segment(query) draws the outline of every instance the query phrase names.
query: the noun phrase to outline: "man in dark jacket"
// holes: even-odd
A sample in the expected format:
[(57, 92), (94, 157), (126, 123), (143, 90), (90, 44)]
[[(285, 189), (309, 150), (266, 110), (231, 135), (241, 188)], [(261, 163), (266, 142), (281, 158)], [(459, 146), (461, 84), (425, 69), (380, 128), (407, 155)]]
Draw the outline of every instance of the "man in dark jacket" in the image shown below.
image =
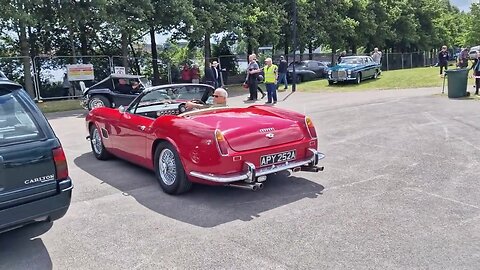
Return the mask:
[(215, 86), (213, 87), (217, 88), (221, 87), (221, 72), (219, 68), (219, 65), (217, 61), (213, 61), (212, 65), (212, 69), (214, 76), (214, 78)]
[(287, 75), (287, 68), (288, 64), (286, 60), (285, 60), (283, 56), (280, 57), (280, 62), (278, 68), (278, 75), (277, 90), (282, 81), (284, 84), (284, 90), (287, 90), (288, 88)]
[(442, 46), (442, 50), (439, 52), (438, 57), (439, 64), (440, 70), (440, 75), (442, 76), (444, 75), (443, 70), (444, 67), (446, 71), (448, 69), (448, 65), (449, 53), (447, 50), (447, 46)]
[(475, 95), (479, 95), (480, 81), (480, 62), (478, 56), (478, 54), (469, 70), (473, 70), (473, 77), (475, 77), (475, 86), (476, 90)]
[(211, 66), (211, 63), (209, 62), (207, 67), (205, 67), (205, 79), (206, 83), (214, 87), (215, 87), (215, 79), (213, 70)]

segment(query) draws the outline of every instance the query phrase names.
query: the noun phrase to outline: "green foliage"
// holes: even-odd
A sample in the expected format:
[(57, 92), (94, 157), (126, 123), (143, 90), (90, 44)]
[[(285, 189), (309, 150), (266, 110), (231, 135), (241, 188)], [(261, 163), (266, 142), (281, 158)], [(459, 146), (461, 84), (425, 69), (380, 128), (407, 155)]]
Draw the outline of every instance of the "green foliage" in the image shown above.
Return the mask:
[[(257, 51), (258, 46), (273, 46), (276, 53), (282, 50), (292, 53), (293, 0), (79, 0), (75, 1), (59, 0), (1, 0), (0, 25), (4, 30), (0, 36), (0, 56), (21, 55), (19, 37), (21, 29), (26, 30), (30, 55), (46, 54), (65, 55), (127, 55), (139, 57), (141, 53), (135, 45), (142, 45), (142, 37), (151, 29), (161, 32), (173, 32), (173, 39), (186, 39), (190, 42), (188, 48), (175, 49), (174, 55), (159, 55), (176, 62), (194, 58), (191, 53), (198, 54), (197, 47), (204, 47), (205, 56), (210, 57), (210, 37), (215, 34), (231, 33), (235, 38), (237, 54)], [(368, 52), (377, 46), (383, 50), (407, 52), (436, 49), (443, 45), (454, 46), (475, 45), (480, 44), (480, 33), (477, 25), (480, 20), (480, 4), (473, 4), (470, 13), (464, 13), (451, 6), (448, 0), (296, 0), (297, 16), (298, 49), (315, 48), (322, 45), (335, 50), (349, 50), (356, 51), (361, 48)], [(222, 42), (218, 45), (224, 50), (232, 44)], [(214, 55), (219, 54), (214, 45)]]

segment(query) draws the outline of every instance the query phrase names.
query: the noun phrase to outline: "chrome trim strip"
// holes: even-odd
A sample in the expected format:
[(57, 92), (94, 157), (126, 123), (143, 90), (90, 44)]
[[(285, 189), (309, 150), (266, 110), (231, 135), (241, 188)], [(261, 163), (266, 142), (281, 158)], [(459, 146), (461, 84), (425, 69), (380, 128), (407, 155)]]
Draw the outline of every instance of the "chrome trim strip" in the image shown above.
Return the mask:
[(61, 192), (65, 192), (73, 189), (74, 186), (71, 180), (64, 180), (60, 182), (59, 181), (59, 186), (63, 184), (65, 184), (70, 183), (70, 187), (66, 188), (61, 190)]
[(266, 175), (310, 164), (315, 167), (321, 159), (325, 158), (325, 155), (310, 147), (308, 150), (313, 154), (310, 158), (298, 161), (290, 162), (286, 162), (282, 164), (278, 164), (263, 168), (257, 169), (255, 167), (252, 163), (245, 162), (246, 172), (238, 173), (237, 174), (223, 175), (210, 174), (192, 171), (189, 174), (194, 177), (213, 182), (222, 183), (226, 183), (240, 181), (245, 181), (249, 183), (254, 182), (257, 177)]

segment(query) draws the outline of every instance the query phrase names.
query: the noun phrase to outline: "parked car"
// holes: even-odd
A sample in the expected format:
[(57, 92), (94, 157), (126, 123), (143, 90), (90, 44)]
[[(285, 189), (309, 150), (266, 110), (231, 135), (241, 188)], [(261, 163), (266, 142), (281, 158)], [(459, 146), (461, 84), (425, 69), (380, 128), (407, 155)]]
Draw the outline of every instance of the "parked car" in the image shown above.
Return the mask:
[(381, 73), (381, 65), (375, 62), (372, 57), (368, 56), (350, 56), (346, 57), (343, 57), (341, 61), (338, 65), (331, 67), (328, 71), (328, 80), (329, 86), (336, 82), (353, 81), (358, 84), (363, 80), (370, 78), (376, 79)]
[(66, 158), (60, 142), (44, 116), (22, 86), (0, 77), (0, 233), (9, 230), (37, 221), (52, 221), (60, 218), (66, 214), (70, 204), (73, 185), (68, 173)]
[[(147, 85), (146, 79), (142, 76), (137, 75), (119, 74), (111, 74), (111, 75), (99, 82), (89, 87), (82, 90), (83, 94), (83, 98), (81, 104), (84, 108), (90, 110), (97, 107), (107, 107), (116, 108), (122, 105), (125, 106), (131, 103)], [(132, 85), (138, 82), (138, 88), (134, 89)]]
[(253, 190), (261, 189), (267, 176), (284, 170), (317, 172), (324, 169), (316, 166), (324, 155), (317, 151), (317, 135), (311, 119), (299, 113), (269, 106), (253, 106), (246, 108), (212, 108), (190, 111), (184, 110), (185, 98), (198, 100), (214, 90), (210, 85), (169, 85), (146, 90), (126, 108), (113, 109), (104, 107), (94, 109), (87, 115), (86, 120), (92, 152), (97, 159), (104, 160), (113, 155), (154, 171), (157, 179), (165, 193), (178, 194), (188, 191), (194, 183), (213, 185), (222, 185)]
[[(328, 66), (324, 62), (312, 60), (306, 60), (304, 61), (295, 62), (296, 83), (297, 82), (299, 83), (304, 81), (315, 80), (327, 77)], [(287, 69), (287, 73), (288, 81), (293, 81), (293, 67), (294, 63), (290, 63)]]
[(477, 54), (478, 54), (480, 50), (480, 46), (473, 46), (475, 47), (471, 47), (469, 51), (469, 58), (471, 59), (475, 59), (477, 58)]

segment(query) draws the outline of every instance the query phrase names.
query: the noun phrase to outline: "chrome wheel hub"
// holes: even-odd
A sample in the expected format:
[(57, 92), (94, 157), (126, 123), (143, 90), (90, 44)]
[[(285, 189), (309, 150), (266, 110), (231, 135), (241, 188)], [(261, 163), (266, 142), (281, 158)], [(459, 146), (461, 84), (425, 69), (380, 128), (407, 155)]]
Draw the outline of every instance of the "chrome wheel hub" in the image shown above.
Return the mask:
[(161, 180), (167, 185), (172, 185), (176, 180), (176, 166), (174, 153), (169, 149), (163, 149), (160, 154), (159, 159), (159, 169)]
[(92, 109), (100, 107), (104, 107), (105, 105), (102, 100), (95, 98), (90, 101), (90, 108)]
[(91, 138), (91, 142), (94, 150), (96, 154), (100, 155), (101, 153), (103, 148), (102, 143), (100, 136), (100, 135), (97, 128), (96, 127), (93, 131), (92, 137)]

